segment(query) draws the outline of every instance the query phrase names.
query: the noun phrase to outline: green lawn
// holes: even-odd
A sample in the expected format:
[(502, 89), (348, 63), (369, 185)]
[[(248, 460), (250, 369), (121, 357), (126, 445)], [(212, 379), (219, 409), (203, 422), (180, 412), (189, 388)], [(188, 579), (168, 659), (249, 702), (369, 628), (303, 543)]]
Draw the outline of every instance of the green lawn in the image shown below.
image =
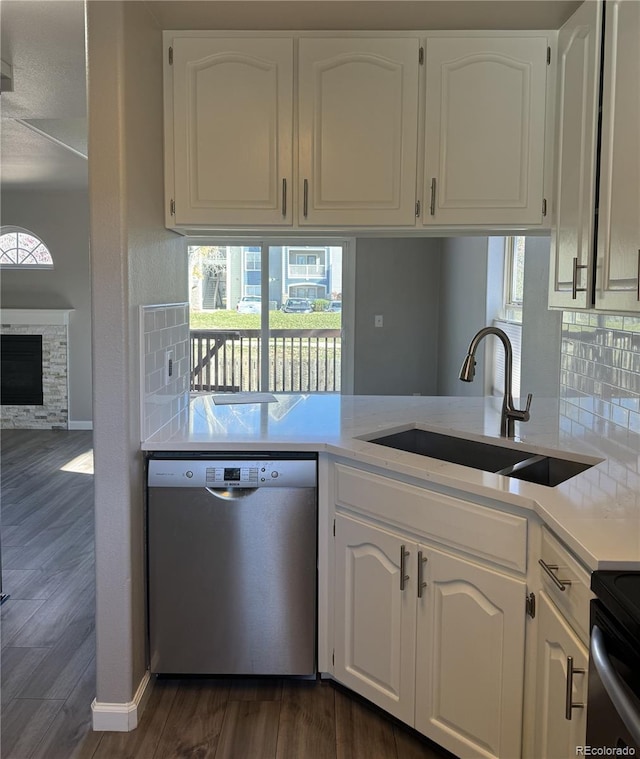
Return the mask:
[[(260, 329), (260, 316), (256, 314), (239, 314), (234, 311), (219, 310), (211, 312), (190, 312), (190, 325), (192, 329)], [(273, 329), (341, 329), (341, 313), (314, 312), (310, 314), (290, 314), (279, 311), (269, 311), (269, 326)]]

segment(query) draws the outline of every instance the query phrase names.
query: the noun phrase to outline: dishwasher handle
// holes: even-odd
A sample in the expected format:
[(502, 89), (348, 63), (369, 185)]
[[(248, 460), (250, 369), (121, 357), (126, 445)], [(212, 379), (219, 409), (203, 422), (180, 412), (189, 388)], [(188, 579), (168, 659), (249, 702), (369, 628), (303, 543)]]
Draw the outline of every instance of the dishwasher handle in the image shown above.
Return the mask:
[(256, 492), (259, 488), (218, 488), (206, 487), (205, 490), (209, 492), (213, 496), (222, 500), (229, 501), (239, 500), (250, 496)]

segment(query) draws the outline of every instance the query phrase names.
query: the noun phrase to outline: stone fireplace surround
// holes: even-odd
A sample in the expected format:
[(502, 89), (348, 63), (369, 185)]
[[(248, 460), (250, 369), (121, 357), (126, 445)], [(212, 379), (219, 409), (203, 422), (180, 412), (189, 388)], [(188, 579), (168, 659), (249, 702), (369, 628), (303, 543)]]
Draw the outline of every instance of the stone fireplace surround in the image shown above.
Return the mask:
[(69, 319), (72, 309), (1, 309), (0, 314), (1, 325), (0, 334), (43, 335), (43, 405), (0, 405), (1, 413), (0, 426), (4, 429), (14, 428), (29, 429), (68, 429), (68, 329)]

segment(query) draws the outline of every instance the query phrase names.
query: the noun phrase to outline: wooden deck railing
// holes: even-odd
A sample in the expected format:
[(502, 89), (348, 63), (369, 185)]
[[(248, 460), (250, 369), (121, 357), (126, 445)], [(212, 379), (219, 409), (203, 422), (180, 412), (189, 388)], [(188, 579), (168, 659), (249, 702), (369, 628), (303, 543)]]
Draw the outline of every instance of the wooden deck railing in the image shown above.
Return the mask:
[(213, 330), (191, 330), (191, 390), (216, 391), (257, 391), (314, 393), (319, 392), (340, 392), (341, 360), (341, 330), (271, 330), (268, 344), (269, 388), (260, 387), (262, 341), (260, 330)]

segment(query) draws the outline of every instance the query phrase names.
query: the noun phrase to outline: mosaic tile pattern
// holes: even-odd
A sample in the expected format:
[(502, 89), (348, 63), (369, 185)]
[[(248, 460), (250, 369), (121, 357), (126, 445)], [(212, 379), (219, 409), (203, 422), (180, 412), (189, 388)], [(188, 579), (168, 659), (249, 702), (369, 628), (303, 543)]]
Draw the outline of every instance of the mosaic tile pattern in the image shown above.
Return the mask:
[(609, 429), (613, 426), (640, 435), (640, 317), (579, 312), (564, 312), (562, 329), (560, 395), (564, 402), (566, 415), (569, 419), (577, 424), (589, 424), (594, 431)]

